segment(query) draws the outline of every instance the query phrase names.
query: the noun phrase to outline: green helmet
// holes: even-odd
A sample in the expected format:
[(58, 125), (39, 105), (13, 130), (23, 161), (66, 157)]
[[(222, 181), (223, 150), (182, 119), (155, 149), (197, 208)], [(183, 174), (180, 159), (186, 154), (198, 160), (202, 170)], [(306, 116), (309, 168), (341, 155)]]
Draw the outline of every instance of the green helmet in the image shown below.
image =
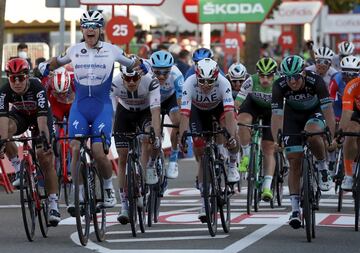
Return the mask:
[(302, 72), (305, 66), (305, 62), (304, 62), (303, 58), (297, 55), (290, 55), (292, 56), (288, 56), (282, 60), (280, 68), (282, 73), (287, 76), (292, 76), (290, 75), (298, 74)]
[(277, 64), (274, 59), (267, 57), (263, 57), (265, 58), (261, 58), (256, 64), (256, 68), (258, 73), (260, 74), (267, 75), (276, 73), (277, 69)]

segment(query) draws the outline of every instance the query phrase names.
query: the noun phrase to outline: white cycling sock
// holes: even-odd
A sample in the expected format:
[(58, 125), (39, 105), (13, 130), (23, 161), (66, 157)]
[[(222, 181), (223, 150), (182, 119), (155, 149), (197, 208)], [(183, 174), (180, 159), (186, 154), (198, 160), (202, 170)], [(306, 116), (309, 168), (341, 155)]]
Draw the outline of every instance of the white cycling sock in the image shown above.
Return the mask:
[(243, 156), (250, 156), (250, 145), (248, 144), (246, 145), (241, 145), (241, 147), (243, 152)]
[(52, 210), (57, 210), (58, 212), (58, 196), (55, 194), (49, 194), (48, 199), (49, 204), (49, 208), (50, 210), (54, 209)]
[(110, 179), (103, 179), (104, 189), (113, 189), (112, 177), (108, 178)]
[(123, 190), (124, 189), (119, 189), (119, 192), (121, 204), (121, 208), (124, 209), (124, 208), (127, 209), (128, 207), (128, 203), (127, 199), (126, 194)]
[(319, 160), (317, 161), (318, 163), (318, 167), (319, 171), (326, 170), (328, 170), (328, 166), (327, 165), (326, 160)]
[(271, 185), (273, 177), (274, 176), (270, 176), (268, 175), (264, 177), (263, 185), (263, 189), (265, 188), (270, 189), (271, 187)]
[(292, 210), (293, 212), (295, 211), (299, 211), (300, 209), (299, 203), (300, 199), (300, 196), (296, 194), (291, 194), (290, 197)]
[(18, 156), (16, 156), (10, 159), (11, 163), (14, 168), (16, 173), (20, 171), (20, 160)]

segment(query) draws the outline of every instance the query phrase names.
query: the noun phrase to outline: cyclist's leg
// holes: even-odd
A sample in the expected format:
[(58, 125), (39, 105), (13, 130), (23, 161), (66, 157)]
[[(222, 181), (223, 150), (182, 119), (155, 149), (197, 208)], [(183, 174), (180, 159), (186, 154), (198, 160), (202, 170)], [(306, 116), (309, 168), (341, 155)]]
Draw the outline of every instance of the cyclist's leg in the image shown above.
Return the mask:
[[(179, 133), (179, 129), (174, 127), (171, 131), (170, 140), (171, 138), (171, 153), (169, 162), (169, 166), (166, 171), (166, 176), (169, 178), (177, 178), (178, 174), (178, 162), (177, 164), (179, 150), (177, 141), (177, 137)], [(169, 116), (171, 120), (172, 124), (178, 126), (180, 122), (180, 116), (179, 107), (176, 100), (176, 95), (174, 94), (170, 99), (172, 99), (171, 103), (170, 101), (168, 106), (169, 112)]]
[[(318, 169), (320, 173), (319, 184), (321, 190), (326, 191), (330, 190), (333, 183), (329, 174), (328, 165), (326, 161), (326, 150), (324, 140), (322, 136), (316, 135), (318, 136), (309, 137), (308, 139), (310, 146), (312, 152), (317, 159)], [(325, 123), (323, 117), (321, 113), (315, 113), (310, 117), (305, 126), (304, 130), (308, 132), (322, 132), (325, 128)]]
[[(357, 143), (358, 138), (356, 137), (347, 136), (345, 137), (343, 153), (344, 151), (344, 158), (345, 174), (344, 179), (341, 186), (343, 190), (352, 190), (353, 180), (353, 173), (356, 165), (355, 160), (358, 153), (358, 141)], [(351, 120), (347, 123), (347, 129), (344, 130), (347, 131), (356, 132), (360, 132), (360, 115), (358, 111), (354, 111), (351, 116)], [(350, 112), (344, 111), (344, 115), (345, 114)]]

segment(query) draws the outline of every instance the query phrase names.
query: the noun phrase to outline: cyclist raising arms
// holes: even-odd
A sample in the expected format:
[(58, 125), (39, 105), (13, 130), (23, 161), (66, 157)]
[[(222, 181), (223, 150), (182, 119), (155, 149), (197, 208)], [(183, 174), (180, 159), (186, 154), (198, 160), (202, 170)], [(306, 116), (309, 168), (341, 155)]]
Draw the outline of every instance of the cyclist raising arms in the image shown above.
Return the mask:
[[(283, 75), (275, 81), (272, 91), (272, 116), (271, 123), (273, 139), (277, 140), (278, 130), (283, 128), (283, 134), (298, 134), (304, 130), (311, 132), (319, 132), (325, 129), (324, 117), (333, 138), (335, 127), (335, 120), (331, 100), (326, 85), (321, 77), (317, 75), (313, 72), (304, 70), (304, 61), (300, 56), (294, 55), (285, 58), (281, 63), (281, 71)], [(301, 169), (301, 159), (303, 152), (301, 144), (301, 137), (295, 136), (284, 136), (285, 148), (290, 165), (289, 177), (288, 181), (292, 211), (289, 224), (295, 229), (300, 228), (301, 224), (299, 201)], [(318, 169), (320, 173), (319, 185), (321, 190), (326, 191), (330, 190), (331, 186), (331, 179), (328, 174), (328, 167), (325, 160), (326, 152), (324, 141), (320, 135), (309, 138), (311, 150), (318, 161)], [(285, 110), (283, 108), (284, 98), (286, 98)]]
[[(164, 51), (157, 51), (151, 55), (150, 59), (152, 71), (160, 83), (161, 103), (161, 110), (167, 114), (168, 114), (171, 120), (172, 124), (178, 126), (180, 118), (179, 108), (181, 100), (182, 91), (182, 87), (184, 82), (184, 78), (182, 74), (178, 68), (174, 64), (174, 59), (170, 52)], [(171, 152), (169, 160), (169, 166), (166, 171), (166, 177), (172, 179), (177, 178), (178, 174), (178, 145), (177, 141), (178, 129), (172, 129), (170, 138), (171, 140)]]
[[(147, 163), (146, 176), (146, 183), (150, 185), (157, 183), (158, 179), (156, 170), (154, 167), (154, 163), (159, 152), (160, 144), (160, 93), (159, 82), (150, 72), (142, 77), (139, 73), (122, 66), (121, 73), (114, 78), (111, 97), (112, 96), (116, 102), (116, 112), (114, 128), (114, 133), (135, 133), (137, 126), (142, 131), (149, 131), (150, 126), (154, 127), (156, 138), (155, 144), (150, 144), (148, 140), (142, 142), (141, 162), (143, 166)], [(118, 216), (118, 221), (122, 224), (126, 224), (129, 222), (128, 211), (128, 200), (124, 190), (125, 182), (125, 172), (128, 150), (128, 141), (119, 136), (115, 135), (116, 146), (119, 157), (119, 189), (121, 204), (121, 210)]]
[[(240, 106), (238, 118), (238, 122), (244, 124), (252, 124), (255, 119), (262, 118), (264, 125), (270, 125), (271, 117), (271, 99), (273, 82), (278, 78), (277, 74), (277, 63), (272, 58), (266, 57), (260, 59), (256, 64), (257, 74), (253, 75), (244, 82), (237, 96), (236, 101)], [(264, 201), (269, 201), (273, 198), (273, 194), (271, 190), (271, 185), (275, 167), (274, 148), (274, 144), (270, 129), (266, 127), (263, 131), (262, 149), (264, 156), (264, 171), (265, 173), (262, 192), (261, 196)], [(240, 141), (243, 154), (240, 164), (240, 172), (246, 172), (249, 163), (251, 134), (248, 128), (240, 125), (238, 133), (240, 137)]]
[[(132, 67), (140, 65), (140, 60), (131, 59), (125, 56), (123, 50), (111, 44), (102, 41), (104, 23), (104, 19), (101, 13), (96, 10), (90, 10), (82, 14), (80, 21), (81, 29), (85, 41), (72, 46), (63, 54), (39, 65), (39, 68), (43, 75), (61, 66), (71, 62), (74, 68), (74, 81), (76, 89), (75, 99), (70, 110), (69, 123), (69, 136), (72, 137), (82, 135), (100, 135), (102, 131), (106, 136), (109, 145), (112, 125), (112, 103), (109, 95), (111, 87), (114, 64), (115, 60), (125, 66)], [(92, 138), (92, 149), (93, 155), (104, 181), (105, 196), (104, 201), (104, 207), (112, 207), (116, 204), (116, 200), (112, 182), (112, 169), (111, 164), (104, 152), (100, 138)], [(72, 174), (74, 174), (76, 167), (76, 163), (79, 157), (80, 142), (76, 140), (71, 140), (72, 157), (71, 166)], [(73, 215), (74, 208), (69, 208), (69, 212)]]
[[(6, 71), (9, 82), (4, 85), (0, 90), (0, 135), (2, 139), (10, 138), (14, 135), (19, 135), (23, 133), (33, 126), (35, 127), (32, 132), (32, 136), (36, 136), (43, 131), (50, 144), (50, 137), (53, 132), (53, 120), (48, 106), (48, 102), (45, 89), (37, 78), (29, 78), (29, 67), (28, 62), (24, 59), (16, 58), (9, 61), (6, 66)], [(44, 151), (40, 144), (36, 144), (36, 152), (39, 160), (40, 166), (44, 173), (45, 177), (45, 185), (48, 193), (49, 209), (49, 221), (52, 226), (56, 226), (60, 221), (60, 215), (57, 203), (58, 199), (57, 194), (58, 185), (54, 165), (54, 157), (51, 149)], [(5, 146), (1, 147), (1, 156), (6, 145), (6, 155), (15, 167), (16, 177), (14, 185), (18, 186), (20, 183), (19, 177), (20, 165), (16, 143), (8, 142)], [(9, 103), (13, 105), (9, 111)]]
[[(219, 74), (218, 64), (213, 60), (209, 58), (205, 58), (197, 63), (196, 70), (196, 74), (189, 77), (184, 83), (182, 95), (181, 112), (180, 127), (179, 131), (181, 136), (190, 127), (191, 132), (198, 133), (205, 130), (212, 130), (213, 118), (226, 128), (231, 136), (226, 145), (230, 154), (230, 160), (227, 172), (228, 181), (232, 183), (237, 182), (240, 178), (239, 174), (236, 167), (236, 163), (238, 150), (238, 138), (236, 132), (236, 121), (234, 115), (234, 101), (231, 92), (231, 86), (228, 80), (223, 76)], [(197, 160), (200, 161), (204, 151), (205, 144), (203, 139), (199, 138), (193, 138), (194, 150)], [(202, 193), (202, 167), (200, 163), (198, 172), (200, 193)], [(199, 219), (203, 221), (205, 214), (204, 202), (202, 202), (202, 207), (199, 214)]]

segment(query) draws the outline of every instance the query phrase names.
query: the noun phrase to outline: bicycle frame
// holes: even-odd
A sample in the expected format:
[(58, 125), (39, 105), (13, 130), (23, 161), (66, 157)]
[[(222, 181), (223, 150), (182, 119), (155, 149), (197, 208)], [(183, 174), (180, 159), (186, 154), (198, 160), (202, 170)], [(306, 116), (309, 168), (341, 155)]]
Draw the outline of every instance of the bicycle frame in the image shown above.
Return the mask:
[[(68, 184), (71, 183), (68, 174), (68, 170), (67, 157), (69, 149), (69, 141), (65, 139), (60, 139), (59, 141), (62, 154), (64, 154), (62, 157), (62, 168), (60, 168), (62, 171), (62, 175), (64, 184)], [(66, 137), (68, 136), (68, 123), (66, 122), (59, 122), (59, 138)], [(64, 124), (66, 124), (66, 131), (64, 128)]]

